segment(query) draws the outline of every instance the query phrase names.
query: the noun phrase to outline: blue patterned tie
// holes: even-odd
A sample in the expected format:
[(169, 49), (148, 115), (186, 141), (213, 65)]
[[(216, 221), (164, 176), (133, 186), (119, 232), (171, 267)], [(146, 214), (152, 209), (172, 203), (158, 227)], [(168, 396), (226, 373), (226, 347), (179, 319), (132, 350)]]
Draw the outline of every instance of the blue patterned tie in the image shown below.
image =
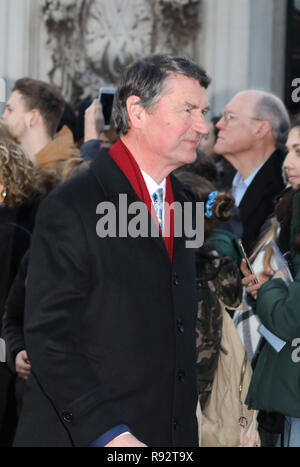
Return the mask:
[(152, 198), (154, 205), (154, 207), (160, 226), (163, 233), (163, 190), (162, 188), (158, 188), (152, 196)]

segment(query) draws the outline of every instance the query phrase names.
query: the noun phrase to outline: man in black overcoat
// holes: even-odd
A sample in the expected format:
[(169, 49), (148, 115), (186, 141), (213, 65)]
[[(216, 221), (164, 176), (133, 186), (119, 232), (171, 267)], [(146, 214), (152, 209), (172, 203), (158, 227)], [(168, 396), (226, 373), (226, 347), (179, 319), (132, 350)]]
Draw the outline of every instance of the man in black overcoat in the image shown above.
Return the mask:
[(237, 171), (232, 183), (232, 192), (238, 208), (242, 227), (242, 240), (247, 254), (251, 253), (257, 242), (263, 225), (274, 210), (274, 201), (284, 188), (284, 181), (282, 175), (282, 165), (286, 154), (285, 147), (290, 122), (287, 110), (281, 100), (273, 94), (255, 90), (246, 90), (235, 95), (225, 107), (224, 115), (216, 125), (219, 130), (218, 137), (214, 150), (218, 154), (222, 154), (233, 166)]
[[(120, 138), (108, 152), (102, 150), (86, 172), (67, 182), (50, 194), (41, 206), (32, 243), (28, 277), (25, 317), (25, 338), (31, 369), (24, 396), (23, 407), (15, 439), (15, 446), (198, 446), (196, 411), (197, 398), (195, 337), (196, 301), (194, 256), (184, 228), (181, 235), (175, 235), (173, 217), (154, 210), (158, 199), (151, 197), (157, 188), (162, 189), (164, 204), (190, 202), (178, 181), (170, 173), (177, 167), (195, 161), (198, 141), (208, 131), (204, 116), (208, 109), (206, 89), (210, 81), (204, 70), (189, 60), (163, 55), (158, 55), (138, 60), (124, 71), (115, 99), (115, 122)], [(141, 224), (146, 219), (153, 226), (151, 232), (138, 235), (137, 206), (144, 215), (138, 218)]]

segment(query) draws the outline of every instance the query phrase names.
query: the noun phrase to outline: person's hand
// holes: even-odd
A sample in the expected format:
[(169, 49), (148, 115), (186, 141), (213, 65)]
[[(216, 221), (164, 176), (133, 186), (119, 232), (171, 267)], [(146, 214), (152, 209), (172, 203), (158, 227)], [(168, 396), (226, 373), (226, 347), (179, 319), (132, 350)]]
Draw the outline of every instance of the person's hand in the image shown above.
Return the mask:
[(267, 269), (262, 272), (264, 273), (258, 274), (252, 274), (248, 267), (245, 259), (243, 259), (240, 266), (241, 272), (243, 273), (244, 277), (242, 280), (242, 284), (246, 287), (246, 291), (256, 300), (258, 291), (262, 285), (270, 279), (270, 276), (272, 272), (271, 269)]
[(103, 130), (104, 126), (104, 119), (101, 104), (98, 99), (94, 99), (91, 105), (87, 108), (85, 112), (84, 135), (84, 143), (92, 139), (100, 139), (100, 135)]
[(124, 434), (114, 439), (108, 443), (105, 447), (148, 447), (143, 443), (141, 442), (131, 434)]
[(16, 357), (15, 362), (16, 371), (19, 377), (25, 380), (27, 380), (29, 376), (31, 370), (31, 366), (29, 361), (28, 358), (26, 350), (23, 350), (18, 353)]
[(285, 281), (286, 279), (286, 277), (283, 271), (281, 270), (277, 270), (279, 271), (276, 271), (272, 277), (274, 279), (279, 278)]

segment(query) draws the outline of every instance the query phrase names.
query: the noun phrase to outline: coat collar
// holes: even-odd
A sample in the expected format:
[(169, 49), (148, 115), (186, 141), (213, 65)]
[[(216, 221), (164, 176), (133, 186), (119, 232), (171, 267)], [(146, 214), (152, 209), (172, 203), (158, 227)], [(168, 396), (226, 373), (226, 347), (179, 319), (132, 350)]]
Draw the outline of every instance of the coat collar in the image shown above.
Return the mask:
[[(101, 149), (97, 158), (92, 163), (90, 167), (93, 173), (101, 187), (105, 195), (106, 200), (110, 200), (114, 203), (118, 203), (119, 199), (119, 194), (126, 194), (128, 203), (136, 202), (140, 200), (126, 177), (110, 156), (107, 149)], [(170, 178), (173, 190), (174, 200), (176, 202), (183, 203), (191, 200), (187, 195), (182, 184), (174, 175), (170, 174)], [(161, 236), (157, 237), (153, 237), (153, 239), (164, 253), (169, 261), (169, 258), (165, 244)], [(182, 238), (176, 237), (174, 238), (173, 251), (173, 259), (180, 242), (186, 238), (183, 236)], [(150, 213), (148, 220), (150, 223)]]
[(277, 187), (279, 192), (284, 186), (283, 179), (280, 188), (279, 177), (281, 173), (281, 169), (285, 156), (283, 152), (279, 150), (273, 151), (273, 153), (257, 173), (247, 190), (239, 206), (239, 208), (243, 221), (251, 216), (264, 197), (269, 197), (272, 192), (271, 187)]

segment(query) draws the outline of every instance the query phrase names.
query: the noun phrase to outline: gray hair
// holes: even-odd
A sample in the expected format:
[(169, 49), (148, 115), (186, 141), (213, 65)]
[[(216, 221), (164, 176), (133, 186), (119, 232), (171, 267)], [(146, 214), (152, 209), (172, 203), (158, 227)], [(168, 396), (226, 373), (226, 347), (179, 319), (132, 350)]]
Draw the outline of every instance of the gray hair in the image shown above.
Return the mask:
[(195, 63), (188, 59), (164, 54), (160, 55), (158, 54), (136, 60), (133, 64), (126, 68), (122, 74), (115, 98), (114, 108), (113, 112), (116, 130), (119, 134), (126, 134), (130, 127), (126, 104), (128, 97), (135, 95), (140, 98), (139, 104), (145, 108), (149, 108), (158, 102), (163, 94), (163, 85), (170, 73), (178, 73), (197, 80), (206, 89), (210, 83), (210, 79), (203, 68), (202, 68)]
[(267, 92), (263, 92), (261, 97), (258, 101), (255, 107), (254, 111), (256, 117), (263, 120), (267, 120), (271, 124), (274, 143), (277, 149), (285, 150), (285, 147), (290, 127), (290, 118), (287, 110), (285, 106), (281, 100), (275, 95)]

